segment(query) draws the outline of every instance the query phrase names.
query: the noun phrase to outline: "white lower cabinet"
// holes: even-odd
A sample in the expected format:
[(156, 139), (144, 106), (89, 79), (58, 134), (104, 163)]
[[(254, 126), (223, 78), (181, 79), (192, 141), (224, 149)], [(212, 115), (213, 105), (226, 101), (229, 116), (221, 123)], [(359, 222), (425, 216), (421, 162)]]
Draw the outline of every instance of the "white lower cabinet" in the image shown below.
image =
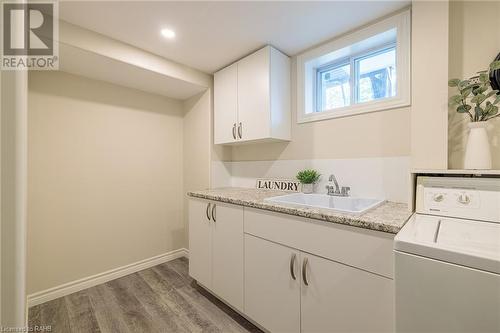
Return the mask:
[(234, 205), (222, 204), (217, 202), (193, 199), (189, 199), (189, 245), (190, 249), (189, 274), (202, 285), (239, 311), (243, 312), (243, 265), (244, 261), (243, 252), (243, 207)]
[[(189, 207), (190, 275), (217, 296), (269, 332), (283, 333), (394, 332), (394, 283), (388, 262), (392, 262), (392, 251), (385, 250), (392, 241), (390, 236), (383, 233), (343, 226), (322, 225), (306, 219), (301, 222), (299, 218), (244, 208), (240, 206), (190, 198)], [(335, 243), (327, 243), (322, 235), (328, 236)], [(372, 251), (378, 254), (374, 266)], [(344, 242), (340, 248), (338, 242)]]
[(250, 318), (270, 332), (278, 332), (289, 333), (300, 332), (300, 281), (298, 265), (299, 261), (299, 251), (249, 235), (245, 235), (245, 314)]
[(211, 254), (212, 242), (211, 231), (210, 208), (210, 204), (208, 201), (204, 201), (191, 199), (189, 202), (189, 249), (190, 253), (189, 262), (189, 273), (192, 278), (208, 288), (211, 288), (211, 273), (212, 269), (211, 260)]
[(301, 270), (305, 268), (301, 289), (301, 332), (305, 333), (346, 332), (394, 332), (393, 280), (329, 260), (301, 252)]
[(243, 312), (243, 283), (244, 279), (243, 270), (244, 263), (243, 226), (243, 208), (239, 206), (221, 204), (217, 203), (215, 221), (212, 228), (212, 288), (213, 292), (238, 310)]

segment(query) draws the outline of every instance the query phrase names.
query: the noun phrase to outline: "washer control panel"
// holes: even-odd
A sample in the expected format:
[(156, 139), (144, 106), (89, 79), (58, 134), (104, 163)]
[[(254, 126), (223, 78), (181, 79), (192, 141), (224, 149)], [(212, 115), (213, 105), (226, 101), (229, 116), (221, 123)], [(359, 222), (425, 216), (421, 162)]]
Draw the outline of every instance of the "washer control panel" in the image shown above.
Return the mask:
[(480, 200), (482, 196), (477, 191), (469, 190), (452, 189), (434, 188), (425, 188), (424, 191), (425, 198), (424, 207), (432, 211), (437, 211), (448, 212), (454, 209), (460, 209), (464, 208), (471, 209), (480, 209), (481, 204)]
[(416, 205), (416, 209), (418, 213), (441, 216), (483, 220), (483, 221), (500, 222), (500, 179), (496, 178), (486, 179), (463, 178), (457, 177), (418, 177), (417, 182)]

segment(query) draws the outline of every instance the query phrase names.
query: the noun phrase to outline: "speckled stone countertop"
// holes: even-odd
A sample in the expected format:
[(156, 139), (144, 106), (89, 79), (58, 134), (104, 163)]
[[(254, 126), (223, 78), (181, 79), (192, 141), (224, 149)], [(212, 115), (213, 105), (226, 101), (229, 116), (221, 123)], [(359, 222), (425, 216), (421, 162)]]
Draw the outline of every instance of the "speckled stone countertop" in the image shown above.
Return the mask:
[(280, 204), (263, 200), (267, 198), (281, 195), (290, 194), (290, 192), (286, 192), (273, 190), (264, 190), (248, 188), (220, 188), (216, 189), (188, 192), (188, 196), (193, 197), (217, 201), (282, 213), (325, 221), (396, 234), (403, 226), (411, 214), (406, 204), (391, 202), (385, 202), (379, 206), (362, 214), (352, 214), (334, 211), (326, 209), (307, 207), (289, 204)]

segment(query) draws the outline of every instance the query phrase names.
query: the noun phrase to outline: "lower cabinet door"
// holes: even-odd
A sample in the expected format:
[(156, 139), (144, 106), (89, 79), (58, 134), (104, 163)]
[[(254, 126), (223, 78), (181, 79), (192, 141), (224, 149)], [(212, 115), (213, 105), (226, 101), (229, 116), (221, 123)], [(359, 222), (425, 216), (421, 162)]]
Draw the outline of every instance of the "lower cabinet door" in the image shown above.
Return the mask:
[(352, 332), (394, 332), (393, 280), (309, 254), (301, 253), (301, 260), (300, 264), (302, 281), (301, 292), (301, 333)]
[(234, 205), (221, 204), (217, 202), (210, 212), (212, 220), (212, 289), (214, 293), (240, 311), (243, 311), (243, 283), (244, 279), (243, 272), (244, 259), (243, 254), (244, 247), (243, 232), (243, 207)]
[(300, 294), (299, 255), (298, 251), (278, 244), (245, 234), (245, 304), (244, 313), (253, 320), (267, 330), (274, 333), (289, 333), (300, 332)]
[(211, 253), (211, 246), (212, 242), (211, 237), (211, 219), (210, 214), (211, 204), (207, 201), (195, 199), (189, 199), (189, 247), (190, 251), (189, 256), (189, 272), (190, 276), (206, 287), (211, 289), (211, 276), (212, 272)]

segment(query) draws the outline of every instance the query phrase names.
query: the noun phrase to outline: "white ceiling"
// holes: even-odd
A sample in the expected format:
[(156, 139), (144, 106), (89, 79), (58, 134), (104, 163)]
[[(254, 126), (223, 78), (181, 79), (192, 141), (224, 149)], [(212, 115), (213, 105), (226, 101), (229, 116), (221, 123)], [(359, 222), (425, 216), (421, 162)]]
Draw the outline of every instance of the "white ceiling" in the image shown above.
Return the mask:
[[(259, 48), (267, 44), (273, 45), (288, 55), (294, 55), (306, 49), (408, 5), (411, 1), (343, 1), (321, 2), (208, 2), (126, 1), (76, 1), (60, 2), (60, 18), (69, 22), (105, 35), (208, 73), (212, 73)], [(167, 40), (160, 35), (161, 28), (172, 28), (177, 35), (174, 41)]]

